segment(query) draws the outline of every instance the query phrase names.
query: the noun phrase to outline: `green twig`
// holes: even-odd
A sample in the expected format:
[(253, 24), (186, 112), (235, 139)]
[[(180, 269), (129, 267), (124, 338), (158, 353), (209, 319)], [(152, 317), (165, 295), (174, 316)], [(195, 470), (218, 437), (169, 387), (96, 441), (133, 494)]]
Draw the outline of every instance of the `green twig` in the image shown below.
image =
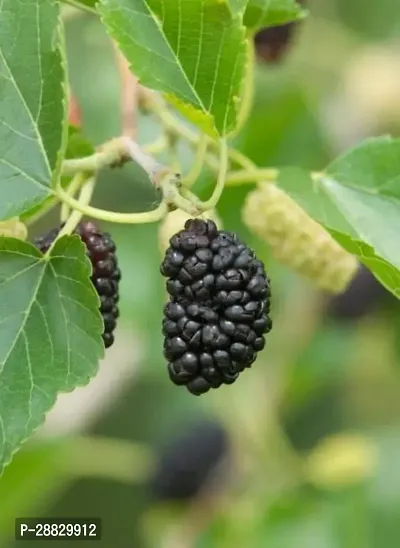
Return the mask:
[(184, 179), (183, 184), (189, 188), (194, 185), (200, 174), (204, 166), (208, 143), (207, 137), (203, 134), (198, 143), (196, 152), (191, 169)]
[(104, 144), (99, 151), (92, 155), (81, 158), (63, 160), (62, 173), (65, 176), (73, 176), (78, 172), (95, 173), (103, 168), (118, 165), (131, 160), (140, 165), (149, 175), (152, 179), (154, 174), (162, 169), (160, 165), (152, 156), (141, 149), (137, 143), (130, 138), (123, 136), (114, 139)]
[[(79, 189), (84, 184), (87, 179), (82, 172), (77, 174), (76, 174), (68, 187), (65, 191), (72, 197), (74, 197), (76, 193)], [(64, 201), (61, 206), (60, 219), (61, 223), (65, 223), (70, 215), (70, 209), (69, 205)]]
[[(147, 108), (154, 114), (168, 131), (172, 132), (197, 147), (200, 139), (202, 138), (201, 135), (197, 134), (174, 117), (168, 109), (166, 105), (157, 100), (153, 100), (146, 103)], [(234, 149), (229, 147), (228, 152), (228, 156), (230, 160), (242, 168), (250, 170), (256, 168), (256, 165), (249, 159), (245, 155)], [(207, 145), (215, 150), (219, 146), (217, 141), (215, 141), (209, 137), (206, 138)], [(212, 162), (210, 167), (214, 168), (215, 166), (214, 162)], [(207, 155), (205, 160), (208, 160)]]
[(225, 183), (226, 175), (228, 167), (228, 148), (227, 144), (225, 140), (220, 140), (220, 159), (219, 172), (216, 186), (212, 195), (207, 201), (200, 202), (199, 207), (202, 211), (205, 211), (214, 208), (217, 204), (223, 192)]
[(166, 139), (164, 135), (162, 135), (154, 141), (148, 144), (146, 144), (141, 147), (144, 153), (151, 155), (158, 154), (159, 154), (165, 151), (167, 147), (167, 143)]
[(68, 195), (61, 187), (58, 187), (57, 193), (61, 201), (65, 202), (72, 208), (87, 216), (109, 222), (123, 224), (144, 224), (158, 221), (166, 214), (167, 208), (166, 204), (163, 202), (155, 209), (149, 212), (135, 213), (118, 213), (92, 207), (88, 205), (83, 205), (77, 200)]
[[(85, 177), (84, 174), (81, 174), (76, 177), (76, 184), (78, 189), (83, 184), (78, 200), (77, 201), (80, 205), (83, 208), (87, 207), (90, 202), (94, 190), (95, 184), (95, 177)], [(81, 209), (74, 208), (74, 211), (70, 215), (66, 221), (65, 224), (58, 234), (57, 239), (61, 238), (62, 236), (71, 234), (74, 230), (80, 221), (84, 213)]]

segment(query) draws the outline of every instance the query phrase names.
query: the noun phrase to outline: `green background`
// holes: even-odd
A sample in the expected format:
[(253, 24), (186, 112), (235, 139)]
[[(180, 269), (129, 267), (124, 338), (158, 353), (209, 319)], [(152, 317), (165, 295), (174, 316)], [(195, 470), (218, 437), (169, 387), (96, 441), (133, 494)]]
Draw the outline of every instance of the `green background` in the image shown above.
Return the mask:
[[(272, 279), (274, 328), (267, 340), (269, 344), (252, 369), (234, 385), (198, 399), (169, 383), (162, 353), (161, 321), (164, 291), (159, 269), (158, 225), (108, 227), (117, 242), (123, 278), (121, 284), (121, 330), (117, 336), (115, 356), (137, 367), (128, 384), (85, 433), (146, 443), (155, 449), (193, 418), (202, 415), (219, 417), (237, 443), (236, 470), (225, 488), (229, 495), (192, 538), (189, 545), (203, 548), (233, 546), (280, 548), (398, 547), (400, 535), (400, 481), (398, 471), (400, 452), (400, 370), (400, 308), (392, 298), (383, 299), (377, 310), (359, 321), (346, 323), (329, 320), (322, 305), (328, 297), (274, 262), (261, 242), (251, 235), (241, 221), (240, 208), (248, 188), (228, 188), (217, 209), (226, 229), (235, 230), (261, 255)], [(365, 112), (348, 98), (349, 65), (371, 48), (384, 48), (400, 58), (396, 37), (400, 27), (400, 4), (394, 0), (377, 3), (360, 0), (315, 0), (309, 3), (311, 16), (299, 28), (284, 63), (275, 66), (257, 63), (254, 106), (248, 123), (237, 140), (237, 146), (261, 166), (297, 165), (315, 171), (362, 138), (389, 132), (399, 135), (400, 113), (394, 107), (390, 119), (381, 116), (381, 104)], [(186, 508), (162, 508), (150, 502), (145, 477), (137, 486), (107, 479), (73, 478), (60, 473), (60, 464), (66, 452), (63, 440), (31, 443), (17, 456), (0, 481), (0, 546), (11, 546), (15, 516), (97, 516), (103, 519), (103, 540), (95, 545), (101, 548), (166, 546), (167, 532), (191, 519)], [(89, 15), (69, 17), (66, 25), (70, 80), (82, 111), (83, 133), (96, 144), (120, 134), (119, 83), (113, 48), (100, 23)], [(298, 470), (298, 463), (325, 436), (340, 432), (356, 432), (372, 441), (379, 457), (372, 475), (360, 483), (332, 491), (321, 486), (309, 484)], [(157, 197), (141, 172), (131, 166), (102, 173), (94, 201), (95, 205), (119, 211), (142, 211), (150, 208)], [(141, 142), (148, 142), (157, 131), (153, 121), (143, 117), (139, 125)], [(56, 211), (32, 228), (32, 237), (58, 222)], [(372, 61), (358, 86), (365, 90), (379, 68)], [(200, 195), (208, 193), (213, 182), (204, 173), (198, 187)], [(51, 541), (50, 546), (74, 546), (81, 543)], [(189, 152), (183, 148), (183, 164), (190, 165)], [(85, 458), (108, 458), (100, 454)], [(29, 546), (43, 546), (38, 540)], [(320, 309), (315, 317), (315, 303)]]

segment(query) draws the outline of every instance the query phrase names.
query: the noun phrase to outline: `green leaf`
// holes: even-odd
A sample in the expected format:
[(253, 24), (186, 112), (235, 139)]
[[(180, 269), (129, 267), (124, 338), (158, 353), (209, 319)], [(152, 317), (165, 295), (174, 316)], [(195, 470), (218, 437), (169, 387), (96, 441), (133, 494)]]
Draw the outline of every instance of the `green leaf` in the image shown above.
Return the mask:
[(332, 163), (321, 177), (313, 181), (307, 173), (290, 169), (282, 171), (279, 184), (287, 192), (316, 220), (325, 226), (342, 246), (357, 257), (366, 265), (387, 288), (400, 298), (400, 249), (398, 243), (398, 236), (400, 232), (400, 191), (396, 183), (399, 179), (400, 169), (400, 140), (383, 137), (368, 140)]
[(229, 1), (231, 8), (232, 13), (239, 13), (244, 14), (247, 5), (249, 1), (250, 0), (229, 0)]
[(223, 135), (235, 129), (242, 98), (242, 83), (246, 72), (247, 48), (245, 30), (239, 17), (232, 15), (228, 0), (181, 0), (177, 2), (166, 2), (162, 0), (101, 0), (100, 10), (110, 33), (117, 41), (143, 85), (165, 93), (167, 98), (189, 119), (211, 135)]
[(64, 135), (64, 122), (66, 118), (64, 95), (64, 72), (62, 64), (62, 56), (59, 45), (59, 5), (52, 0), (27, 0), (23, 2), (12, 0), (3, 0), (1, 4), (0, 31), (0, 219), (5, 219), (19, 214), (39, 203), (51, 193), (52, 180), (56, 180), (59, 174), (60, 162), (59, 150), (63, 147)]
[(247, 27), (254, 29), (280, 25), (304, 18), (306, 11), (294, 0), (249, 0), (245, 14), (244, 22)]
[[(65, 153), (65, 158), (70, 159), (88, 156), (95, 152), (94, 145), (82, 135), (80, 128), (79, 128), (71, 124), (68, 127), (68, 136), (67, 145)], [(40, 216), (56, 203), (56, 196), (50, 196), (21, 215), (22, 220), (26, 221), (34, 217), (36, 218)], [(72, 177), (61, 177), (61, 185), (66, 189), (72, 181)]]
[(96, 8), (97, 3), (98, 5), (98, 0), (73, 0), (73, 2), (74, 4), (86, 6), (92, 8)]
[(44, 420), (45, 413), (54, 405), (58, 393), (73, 390), (76, 386), (85, 385), (96, 372), (98, 363), (103, 353), (101, 335), (103, 327), (101, 317), (98, 311), (98, 298), (89, 278), (91, 270), (90, 263), (86, 257), (84, 245), (77, 236), (66, 236), (58, 241), (49, 256), (44, 256), (31, 244), (15, 239), (0, 238), (0, 322), (2, 326), (0, 334), (0, 472), (10, 461), (13, 454)]

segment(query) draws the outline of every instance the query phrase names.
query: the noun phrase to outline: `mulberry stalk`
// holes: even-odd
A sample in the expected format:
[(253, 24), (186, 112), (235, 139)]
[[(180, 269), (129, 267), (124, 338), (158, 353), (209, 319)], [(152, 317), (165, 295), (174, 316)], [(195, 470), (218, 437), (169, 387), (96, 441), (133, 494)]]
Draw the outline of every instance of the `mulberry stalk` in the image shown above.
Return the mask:
[(264, 336), (271, 328), (272, 323), (268, 315), (270, 307), (270, 284), (262, 263), (256, 258), (254, 252), (241, 242), (234, 233), (219, 230), (212, 220), (189, 219), (185, 224), (185, 228), (172, 237), (161, 266), (161, 274), (168, 278), (166, 285), (170, 298), (164, 309), (163, 332), (165, 337), (164, 354), (168, 362), (168, 369), (171, 380), (178, 385), (185, 385), (192, 394), (199, 395), (223, 384), (232, 384), (244, 369), (250, 367), (255, 360), (258, 352), (264, 348), (265, 342)]

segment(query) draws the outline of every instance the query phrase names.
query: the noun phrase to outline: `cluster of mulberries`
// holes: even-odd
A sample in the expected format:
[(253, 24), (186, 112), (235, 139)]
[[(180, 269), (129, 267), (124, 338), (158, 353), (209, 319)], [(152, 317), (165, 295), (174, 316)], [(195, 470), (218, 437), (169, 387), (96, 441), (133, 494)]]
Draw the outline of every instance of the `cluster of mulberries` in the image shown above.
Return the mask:
[(161, 274), (168, 278), (166, 285), (170, 298), (164, 309), (163, 332), (165, 337), (164, 354), (168, 362), (168, 369), (171, 380), (178, 385), (185, 385), (192, 394), (199, 395), (223, 384), (232, 384), (243, 370), (254, 362), (258, 351), (263, 350), (265, 343), (264, 335), (271, 329), (271, 321), (268, 315), (270, 306), (270, 292), (269, 281), (262, 263), (256, 259), (254, 252), (241, 242), (234, 233), (219, 230), (212, 220), (190, 219), (185, 224), (185, 228), (172, 237), (161, 266)]
[(340, 293), (346, 288), (356, 273), (358, 268), (357, 260), (337, 243), (326, 230), (306, 214), (288, 195), (273, 184), (265, 184), (247, 195), (243, 213), (243, 218), (248, 227), (259, 237), (267, 243), (276, 259), (293, 270), (311, 279), (322, 288), (333, 293)]
[[(87, 222), (82, 222), (75, 228), (75, 234), (79, 235), (82, 241), (86, 245), (87, 254), (92, 264), (92, 271), (91, 280), (101, 300), (100, 310), (104, 324), (104, 331), (102, 336), (105, 348), (109, 348), (114, 342), (114, 337), (113, 333), (116, 326), (116, 322), (119, 315), (118, 303), (119, 297), (119, 285), (121, 274), (118, 264), (116, 254), (116, 247), (109, 233), (103, 233), (95, 223), (89, 221)], [(48, 233), (36, 239), (33, 243), (44, 253), (48, 250), (58, 235), (60, 228), (58, 227), (53, 229)]]
[(171, 437), (166, 445), (160, 448), (154, 472), (149, 481), (149, 489), (155, 499), (159, 501), (188, 501), (194, 498), (210, 486), (214, 479), (219, 479), (217, 473), (220, 469), (220, 465), (229, 454), (229, 441), (227, 431), (217, 422), (203, 419), (187, 425), (175, 436)]

